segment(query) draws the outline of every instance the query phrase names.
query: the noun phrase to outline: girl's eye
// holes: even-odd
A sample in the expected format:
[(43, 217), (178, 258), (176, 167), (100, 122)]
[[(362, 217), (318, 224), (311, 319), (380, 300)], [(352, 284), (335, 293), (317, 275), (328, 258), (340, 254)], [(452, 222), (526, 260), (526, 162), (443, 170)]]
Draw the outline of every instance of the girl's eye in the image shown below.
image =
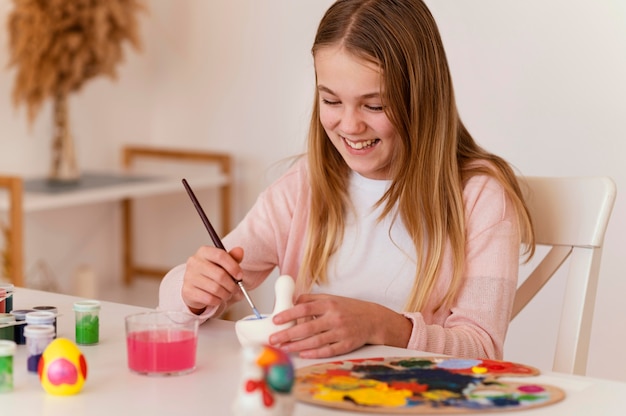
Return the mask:
[(383, 111), (384, 107), (381, 105), (366, 105), (365, 107), (369, 110), (377, 112), (379, 112)]
[(322, 98), (321, 100), (323, 104), (330, 105), (336, 105), (340, 103), (341, 102), (333, 100)]

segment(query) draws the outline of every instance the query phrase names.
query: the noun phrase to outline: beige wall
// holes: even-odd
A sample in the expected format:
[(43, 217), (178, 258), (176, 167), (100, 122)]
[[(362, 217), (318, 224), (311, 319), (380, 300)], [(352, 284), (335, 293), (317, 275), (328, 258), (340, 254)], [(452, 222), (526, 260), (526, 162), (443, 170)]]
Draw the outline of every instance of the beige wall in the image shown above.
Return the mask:
[[(626, 326), (620, 323), (626, 312), (626, 285), (623, 249), (626, 244), (625, 202), (620, 189), (626, 184), (626, 123), (626, 4), (621, 0), (463, 0), (428, 0), (447, 45), (461, 114), (480, 144), (510, 160), (525, 175), (610, 175), (618, 184), (618, 198), (606, 240), (593, 335), (589, 374), (626, 380), (626, 363), (611, 359), (622, 355), (622, 347), (626, 342)], [(143, 19), (144, 53), (129, 53), (117, 82), (99, 78), (71, 99), (72, 124), (83, 169), (104, 169), (118, 165), (120, 145), (128, 142), (231, 151), (236, 158), (236, 220), (241, 218), (264, 186), (281, 171), (276, 162), (303, 149), (313, 85), (309, 48), (316, 25), (331, 0), (150, 0), (150, 14)], [(85, 262), (94, 268), (102, 283), (119, 278), (118, 227), (119, 212), (114, 204), (30, 215), (27, 230), (27, 266), (32, 277), (37, 260), (47, 262), (65, 290), (76, 267)], [(9, 100), (13, 73), (7, 69), (6, 31), (0, 31), (0, 172), (39, 175), (47, 173), (51, 127), (49, 107), (44, 110), (31, 131), (27, 129), (23, 110), (14, 111)], [(512, 324), (506, 358), (543, 366), (548, 365), (561, 285), (558, 281), (550, 285), (531, 313)], [(151, 230), (163, 230), (162, 239), (150, 237), (141, 242), (143, 256), (172, 264), (183, 261), (193, 248), (204, 241), (192, 224), (162, 223), (155, 219)], [(0, 19), (5, 19), (12, 4), (7, 0), (0, 0)], [(267, 289), (253, 295), (271, 306), (272, 293)], [(175, 217), (180, 207), (174, 207), (162, 216)]]

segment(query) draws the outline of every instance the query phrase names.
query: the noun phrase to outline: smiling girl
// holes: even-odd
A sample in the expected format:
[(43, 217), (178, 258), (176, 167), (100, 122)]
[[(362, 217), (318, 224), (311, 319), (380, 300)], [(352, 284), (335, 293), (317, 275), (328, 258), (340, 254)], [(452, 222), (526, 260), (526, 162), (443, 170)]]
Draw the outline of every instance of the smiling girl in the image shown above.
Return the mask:
[(461, 121), (455, 103), (452, 82), (442, 42), (434, 18), (421, 0), (339, 0), (330, 7), (319, 24), (312, 50), (317, 84), (306, 154), (262, 194), (245, 218), (223, 241), (229, 252), (208, 246), (201, 247), (185, 263), (171, 270), (160, 285), (160, 308), (189, 310), (205, 319), (220, 315), (230, 304), (243, 298), (232, 276), (253, 290), (276, 268), (296, 279), (295, 306), (273, 317), (276, 324), (297, 320), (297, 325), (273, 334), (269, 342), (306, 358), (328, 357), (349, 352), (367, 344), (382, 344), (462, 357), (501, 358), (516, 286), (522, 247), (530, 257), (534, 249), (533, 228), (514, 173), (505, 161), (478, 146)]

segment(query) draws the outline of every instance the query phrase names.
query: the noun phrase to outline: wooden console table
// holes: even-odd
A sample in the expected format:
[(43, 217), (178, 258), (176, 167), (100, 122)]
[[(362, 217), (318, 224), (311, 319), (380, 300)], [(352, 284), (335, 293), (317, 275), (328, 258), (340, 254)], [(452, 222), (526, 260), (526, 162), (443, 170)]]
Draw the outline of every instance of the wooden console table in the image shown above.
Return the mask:
[(78, 186), (74, 187), (64, 186), (51, 192), (30, 191), (26, 185), (33, 185), (20, 177), (12, 176), (0, 176), (0, 190), (6, 189), (6, 197), (0, 197), (0, 213), (7, 212), (7, 223), (3, 224), (4, 238), (4, 273), (16, 286), (21, 287), (24, 283), (24, 216), (31, 212), (103, 202), (120, 201), (122, 208), (122, 252), (124, 280), (128, 284), (136, 274), (161, 277), (168, 271), (136, 264), (134, 258), (133, 246), (134, 240), (132, 215), (133, 209), (133, 199), (150, 196), (161, 195), (184, 190), (181, 183), (182, 177), (142, 175), (133, 172), (133, 166), (142, 159), (152, 159), (156, 161), (171, 161), (188, 163), (209, 164), (219, 167), (217, 172), (195, 176), (191, 180), (195, 189), (216, 188), (220, 191), (221, 231), (222, 235), (230, 230), (231, 216), (232, 158), (227, 154), (214, 152), (135, 146), (127, 146), (122, 149), (122, 171), (95, 175), (85, 172), (86, 179), (98, 182), (97, 186), (87, 187)]

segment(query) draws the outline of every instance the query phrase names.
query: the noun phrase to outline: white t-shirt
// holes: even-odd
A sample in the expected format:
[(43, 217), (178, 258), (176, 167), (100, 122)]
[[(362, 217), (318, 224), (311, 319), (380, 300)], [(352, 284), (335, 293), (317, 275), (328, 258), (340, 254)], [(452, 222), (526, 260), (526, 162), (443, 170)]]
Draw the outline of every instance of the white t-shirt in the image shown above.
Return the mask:
[(338, 250), (329, 261), (328, 275), (329, 281), (324, 286), (315, 285), (312, 291), (316, 293), (323, 293), (351, 297), (378, 303), (398, 312), (402, 311), (411, 289), (414, 280), (416, 265), (414, 244), (407, 233), (403, 223), (399, 217), (392, 223), (393, 215), (389, 215), (381, 221), (378, 220), (384, 206), (375, 207), (376, 202), (382, 197), (392, 183), (388, 180), (372, 180), (353, 172), (350, 181), (349, 193), (356, 211), (348, 210), (343, 242)]

